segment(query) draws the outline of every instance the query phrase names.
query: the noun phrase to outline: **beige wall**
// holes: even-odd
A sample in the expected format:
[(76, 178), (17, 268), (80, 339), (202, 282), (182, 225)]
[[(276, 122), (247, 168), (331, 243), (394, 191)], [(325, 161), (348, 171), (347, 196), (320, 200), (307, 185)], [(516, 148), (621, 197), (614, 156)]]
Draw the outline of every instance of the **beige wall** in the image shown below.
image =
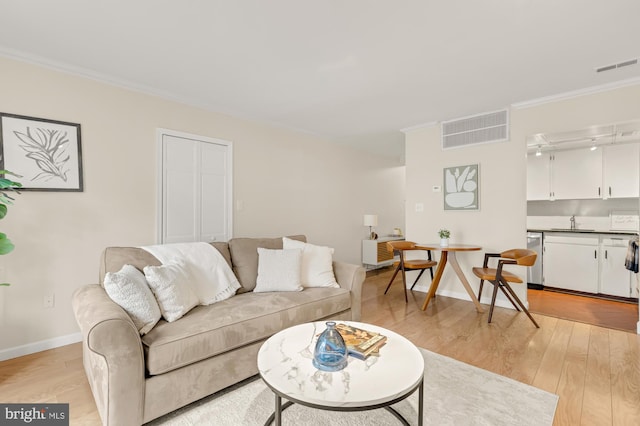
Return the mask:
[[(404, 226), (404, 169), (394, 161), (341, 147), (312, 136), (211, 112), (37, 66), (0, 58), (0, 112), (81, 123), (85, 191), (81, 193), (41, 192), (23, 192), (0, 225), (0, 231), (7, 233), (18, 247), (10, 255), (0, 257), (0, 278), (13, 283), (11, 287), (0, 287), (0, 359), (63, 343), (78, 337), (70, 302), (72, 292), (81, 285), (96, 282), (99, 256), (104, 247), (111, 245), (143, 245), (156, 243), (156, 128), (163, 128), (233, 141), (234, 151), (234, 199), (243, 201), (244, 209), (234, 212), (234, 236), (279, 236), (284, 234), (305, 233), (310, 242), (336, 247), (335, 258), (360, 264), (360, 240), (367, 234), (361, 218), (364, 213), (378, 213), (380, 217), (379, 233), (390, 232), (394, 226)], [(43, 297), (49, 293), (55, 293), (55, 308), (43, 309)]]
[[(407, 238), (419, 241), (438, 241), (437, 230), (443, 227), (451, 229), (451, 242), (480, 244), (485, 251), (500, 251), (515, 247), (526, 247), (526, 136), (534, 133), (563, 131), (580, 129), (593, 125), (640, 119), (640, 85), (631, 86), (533, 106), (510, 110), (510, 141), (443, 151), (440, 147), (440, 127), (437, 125), (406, 131), (406, 146), (407, 212), (406, 218)], [(432, 193), (432, 185), (443, 185), (443, 168), (474, 163), (480, 164), (480, 211), (443, 211), (443, 193)], [(473, 287), (477, 290), (478, 282), (471, 272), (471, 266), (482, 265), (482, 252), (460, 254), (459, 261)], [(440, 287), (441, 293), (463, 298), (468, 298), (461, 285), (456, 281), (452, 270), (447, 269)], [(425, 203), (424, 213), (415, 212), (415, 203)], [(522, 299), (526, 296), (525, 286), (517, 286), (516, 290)], [(428, 288), (428, 280), (422, 279), (422, 289)], [(509, 302), (502, 298), (499, 303), (509, 307)], [(519, 274), (524, 277), (525, 270), (521, 269)], [(485, 290), (485, 299), (490, 293)]]

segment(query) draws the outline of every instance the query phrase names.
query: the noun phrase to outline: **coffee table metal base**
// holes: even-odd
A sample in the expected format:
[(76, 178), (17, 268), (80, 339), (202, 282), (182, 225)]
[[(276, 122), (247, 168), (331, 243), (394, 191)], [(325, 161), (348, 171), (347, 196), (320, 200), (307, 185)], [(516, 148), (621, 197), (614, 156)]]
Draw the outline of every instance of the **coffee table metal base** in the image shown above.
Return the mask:
[[(405, 399), (415, 392), (418, 388), (418, 425), (423, 426), (423, 402), (424, 378), (416, 387), (408, 391), (405, 395), (383, 404), (361, 407), (335, 407), (311, 404), (300, 401), (296, 401), (288, 400), (283, 406), (282, 401), (282, 396), (272, 388), (275, 395), (275, 412), (265, 421), (265, 426), (269, 426), (273, 423), (277, 426), (281, 426), (282, 422), (281, 417), (283, 411), (295, 403), (313, 408), (330, 411), (366, 411), (380, 408), (384, 408), (392, 414), (405, 426), (410, 426), (405, 418), (390, 405), (392, 405)], [(290, 397), (283, 396), (287, 399)]]

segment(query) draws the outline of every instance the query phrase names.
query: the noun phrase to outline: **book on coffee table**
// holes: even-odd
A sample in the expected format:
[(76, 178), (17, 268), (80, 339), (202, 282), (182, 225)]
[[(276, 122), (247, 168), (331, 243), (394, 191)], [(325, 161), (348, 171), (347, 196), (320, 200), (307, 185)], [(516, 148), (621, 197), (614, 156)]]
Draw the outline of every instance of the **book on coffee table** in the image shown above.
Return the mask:
[(369, 355), (376, 354), (379, 350), (386, 342), (387, 337), (381, 334), (362, 329), (347, 324), (337, 323), (336, 328), (343, 338), (347, 347), (349, 354), (359, 359), (366, 359)]

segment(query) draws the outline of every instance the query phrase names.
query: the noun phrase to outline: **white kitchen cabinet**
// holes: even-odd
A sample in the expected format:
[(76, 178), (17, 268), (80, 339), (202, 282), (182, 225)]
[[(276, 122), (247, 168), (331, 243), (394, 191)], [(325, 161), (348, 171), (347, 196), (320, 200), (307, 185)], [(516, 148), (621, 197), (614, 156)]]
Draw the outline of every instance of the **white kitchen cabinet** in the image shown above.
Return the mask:
[(591, 150), (587, 148), (556, 152), (552, 155), (551, 170), (551, 181), (552, 199), (560, 200), (571, 199), (597, 199), (602, 197), (602, 149)]
[(599, 277), (598, 272), (598, 249), (599, 241), (598, 237), (570, 235), (565, 234), (549, 235), (545, 234), (543, 259), (544, 271), (544, 286), (591, 293), (597, 293)]
[(549, 153), (544, 153), (539, 156), (535, 156), (534, 154), (529, 154), (527, 157), (527, 200), (549, 200), (551, 195), (551, 180), (550, 157)]
[(624, 238), (619, 238), (611, 237), (602, 239), (600, 254), (600, 286), (599, 293), (607, 295), (626, 297), (632, 297), (632, 272), (625, 268), (625, 261), (628, 245), (628, 239)]
[(632, 198), (640, 196), (640, 144), (636, 143), (631, 144), (613, 145), (603, 146), (603, 198)]

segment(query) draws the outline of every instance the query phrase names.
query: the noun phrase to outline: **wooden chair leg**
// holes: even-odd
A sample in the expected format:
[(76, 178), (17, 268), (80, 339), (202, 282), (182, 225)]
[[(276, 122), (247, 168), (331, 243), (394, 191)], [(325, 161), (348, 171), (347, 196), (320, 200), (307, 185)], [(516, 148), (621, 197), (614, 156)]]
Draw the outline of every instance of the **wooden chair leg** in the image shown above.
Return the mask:
[(388, 294), (387, 293), (391, 285), (396, 277), (396, 276), (400, 270), (400, 264), (398, 264), (398, 266), (395, 271), (389, 282), (389, 283), (384, 293), (384, 294)]
[(417, 283), (424, 272), (426, 270), (422, 269), (414, 282), (410, 289), (411, 290), (413, 290), (414, 287)]
[(526, 308), (522, 302), (512, 288), (505, 281), (505, 286), (510, 293), (520, 306), (525, 313), (537, 328), (540, 328), (538, 324)]
[(481, 279), (480, 282), (479, 290), (477, 299), (478, 299), (479, 302), (481, 299), (482, 290), (483, 290), (484, 279)]
[(405, 297), (405, 303), (408, 303), (408, 299), (407, 294), (408, 291), (406, 285), (406, 278), (405, 269), (403, 264), (401, 261), (402, 278), (404, 295)]
[(488, 323), (491, 323), (493, 313), (495, 305), (495, 302), (499, 285), (498, 282), (489, 281), (494, 285), (494, 286), (490, 308), (488, 320)]
[[(501, 290), (506, 297), (519, 313), (521, 310), (520, 308), (515, 302), (512, 298), (508, 291), (505, 290), (505, 285), (501, 283), (500, 288)], [(510, 289), (511, 289), (510, 286), (506, 286)]]

